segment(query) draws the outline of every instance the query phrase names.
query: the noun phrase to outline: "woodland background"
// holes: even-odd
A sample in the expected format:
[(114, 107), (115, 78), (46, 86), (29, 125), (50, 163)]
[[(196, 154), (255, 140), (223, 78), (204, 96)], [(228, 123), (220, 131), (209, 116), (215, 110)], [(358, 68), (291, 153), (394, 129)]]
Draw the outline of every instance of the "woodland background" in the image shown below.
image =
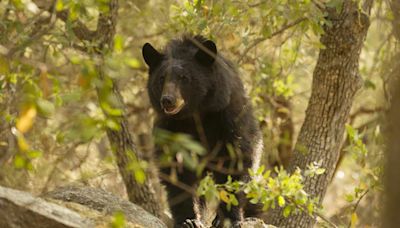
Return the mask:
[[(151, 136), (154, 113), (150, 106), (146, 91), (147, 69), (141, 57), (141, 46), (148, 41), (160, 50), (170, 39), (186, 33), (201, 34), (215, 41), (220, 52), (237, 65), (251, 100), (264, 137), (264, 150), (263, 163), (268, 169), (281, 165), (291, 170), (290, 159), (294, 152), (305, 150), (296, 142), (305, 118), (312, 91), (312, 79), (317, 77), (316, 64), (322, 57), (320, 51), (333, 49), (320, 37), (329, 37), (329, 30), (343, 19), (344, 12), (359, 12), (353, 21), (367, 28), (365, 42), (362, 34), (347, 38), (363, 40), (359, 63), (351, 70), (358, 69), (362, 82), (354, 97), (346, 96), (340, 98), (352, 104), (350, 113), (343, 116), (344, 124), (327, 126), (328, 132), (336, 133), (336, 141), (328, 140), (337, 146), (312, 163), (311, 169), (319, 176), (327, 174), (327, 190), (323, 186), (322, 195), (326, 192), (318, 218), (318, 226), (328, 226), (321, 216), (342, 227), (378, 227), (384, 206), (383, 177), (385, 158), (384, 154), (388, 144), (383, 137), (388, 124), (384, 120), (391, 103), (399, 71), (398, 56), (400, 33), (400, 4), (395, 0), (359, 1), (325, 0), (300, 0), (195, 1), (153, 0), (149, 1), (69, 0), (44, 1), (40, 0), (2, 0), (0, 7), (0, 185), (26, 191), (38, 195), (58, 187), (78, 183), (104, 189), (118, 196), (135, 201), (134, 193), (128, 194), (133, 187), (149, 179), (146, 160), (154, 142)], [(117, 132), (130, 132), (134, 140), (120, 150), (109, 140), (121, 136)], [(168, 142), (183, 145), (177, 149), (189, 154), (193, 141), (177, 137)], [(198, 165), (198, 159), (187, 159), (185, 164), (193, 167)], [(338, 154), (328, 166), (325, 162), (329, 153)], [(340, 48), (352, 50), (352, 41), (349, 47), (340, 46), (341, 39), (335, 39)], [(327, 104), (336, 99), (334, 94), (324, 100)], [(121, 153), (133, 154), (137, 152), (135, 156), (124, 155), (127, 160), (120, 160)], [(364, 20), (361, 14), (369, 16), (369, 29)], [(343, 80), (353, 83), (344, 71)], [(314, 144), (324, 144), (327, 138), (322, 138)], [(344, 69), (349, 66), (338, 66), (337, 70)], [(321, 87), (320, 92), (330, 88)], [(333, 130), (342, 128), (345, 132)], [(121, 106), (121, 97), (125, 105)], [(129, 178), (134, 181), (127, 184)]]

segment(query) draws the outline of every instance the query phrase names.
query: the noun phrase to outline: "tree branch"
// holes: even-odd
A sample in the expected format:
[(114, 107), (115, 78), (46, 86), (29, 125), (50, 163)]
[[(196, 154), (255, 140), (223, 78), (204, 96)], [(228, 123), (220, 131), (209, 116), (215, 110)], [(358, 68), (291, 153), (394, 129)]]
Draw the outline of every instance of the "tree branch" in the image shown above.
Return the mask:
[(253, 43), (248, 46), (243, 52), (237, 62), (238, 62), (239, 65), (244, 59), (249, 51), (256, 47), (259, 44), (278, 35), (302, 22), (306, 20), (308, 18), (304, 17), (296, 20), (283, 26), (283, 27), (278, 30), (274, 32), (270, 35), (266, 37), (261, 37), (254, 40)]
[[(50, 17), (46, 18), (40, 18), (40, 14), (39, 12), (38, 19), (38, 20), (33, 23), (34, 27), (32, 28), (32, 32), (28, 35), (28, 39), (22, 42), (22, 44), (9, 48), (7, 54), (6, 53), (7, 58), (11, 58), (17, 53), (23, 50), (28, 46), (34, 42), (38, 40), (43, 36), (47, 34), (53, 27), (55, 23), (56, 19), (55, 8), (53, 7), (49, 9), (49, 11), (51, 13)], [(43, 29), (42, 26), (46, 24), (47, 24)]]
[[(351, 214), (355, 213), (359, 205), (362, 200), (367, 194), (369, 192), (370, 188), (368, 188), (368, 190), (367, 188), (359, 198), (354, 206)], [(348, 225), (348, 228), (351, 228), (352, 223), (351, 218)]]
[[(73, 24), (72, 30), (77, 38), (83, 41), (89, 41), (91, 42), (95, 40), (98, 40), (99, 33), (96, 32), (98, 31), (93, 31), (89, 29), (85, 26), (85, 24), (78, 20), (75, 20)], [(54, 4), (49, 4), (49, 0), (33, 0), (33, 2), (37, 5), (39, 9), (45, 10), (51, 12), (54, 7)], [(60, 10), (62, 11), (57, 11), (55, 14), (57, 18), (65, 22), (69, 21), (68, 20), (69, 14), (68, 10)]]

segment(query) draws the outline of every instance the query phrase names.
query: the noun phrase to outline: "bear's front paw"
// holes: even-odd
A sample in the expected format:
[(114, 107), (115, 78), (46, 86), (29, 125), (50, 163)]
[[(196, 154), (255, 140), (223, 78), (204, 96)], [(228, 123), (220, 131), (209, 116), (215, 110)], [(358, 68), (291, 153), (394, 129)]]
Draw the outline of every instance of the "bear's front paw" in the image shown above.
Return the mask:
[(196, 219), (187, 219), (182, 223), (181, 228), (205, 228), (205, 227), (202, 223), (202, 222)]
[(232, 227), (233, 228), (241, 228), (242, 226), (241, 222), (239, 221), (235, 221), (237, 222), (233, 222)]
[(220, 221), (220, 219), (217, 215), (216, 218), (212, 221), (212, 225), (211, 228), (217, 228), (221, 227), (220, 224), (221, 226)]

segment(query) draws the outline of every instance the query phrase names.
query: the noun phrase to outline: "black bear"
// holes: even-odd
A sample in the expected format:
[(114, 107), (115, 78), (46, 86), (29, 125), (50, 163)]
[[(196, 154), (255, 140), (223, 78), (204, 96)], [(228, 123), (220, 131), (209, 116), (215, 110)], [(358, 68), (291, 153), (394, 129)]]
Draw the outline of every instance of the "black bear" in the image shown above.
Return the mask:
[[(174, 132), (188, 134), (201, 143), (208, 152), (209, 159), (204, 172), (212, 172), (214, 180), (218, 183), (225, 183), (229, 174), (235, 180), (244, 180), (248, 169), (257, 167), (260, 159), (261, 145), (259, 129), (253, 116), (251, 104), (247, 96), (242, 82), (233, 64), (218, 53), (215, 43), (200, 36), (185, 36), (180, 39), (171, 40), (161, 53), (147, 43), (143, 46), (142, 53), (145, 61), (149, 68), (149, 75), (147, 87), (151, 103), (157, 114), (154, 127)], [(179, 202), (169, 202), (176, 226), (185, 222), (186, 219), (195, 217), (192, 197), (187, 193), (188, 197), (184, 200)], [(217, 214), (219, 221), (229, 219), (233, 224), (241, 219), (241, 208), (243, 204), (240, 199), (239, 206), (227, 211), (225, 204), (220, 205)], [(194, 187), (198, 184), (200, 179), (193, 170), (183, 169), (177, 173), (178, 180), (188, 186)], [(165, 181), (169, 199), (185, 194), (185, 190)], [(171, 172), (170, 168), (162, 168), (161, 172), (167, 175)], [(235, 157), (230, 154), (229, 148), (234, 148)], [(156, 156), (161, 151), (156, 148)]]

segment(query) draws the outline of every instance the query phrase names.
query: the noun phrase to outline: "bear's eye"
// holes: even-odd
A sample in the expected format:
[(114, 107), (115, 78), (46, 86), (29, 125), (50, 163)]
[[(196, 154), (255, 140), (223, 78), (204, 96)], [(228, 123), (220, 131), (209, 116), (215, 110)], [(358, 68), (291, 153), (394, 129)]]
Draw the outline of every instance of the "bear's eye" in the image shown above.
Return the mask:
[(189, 80), (188, 76), (181, 74), (183, 75), (179, 75), (179, 80), (185, 83), (189, 81)]
[(165, 80), (165, 76), (163, 74), (161, 77), (160, 75), (159, 82), (161, 85), (163, 84)]

